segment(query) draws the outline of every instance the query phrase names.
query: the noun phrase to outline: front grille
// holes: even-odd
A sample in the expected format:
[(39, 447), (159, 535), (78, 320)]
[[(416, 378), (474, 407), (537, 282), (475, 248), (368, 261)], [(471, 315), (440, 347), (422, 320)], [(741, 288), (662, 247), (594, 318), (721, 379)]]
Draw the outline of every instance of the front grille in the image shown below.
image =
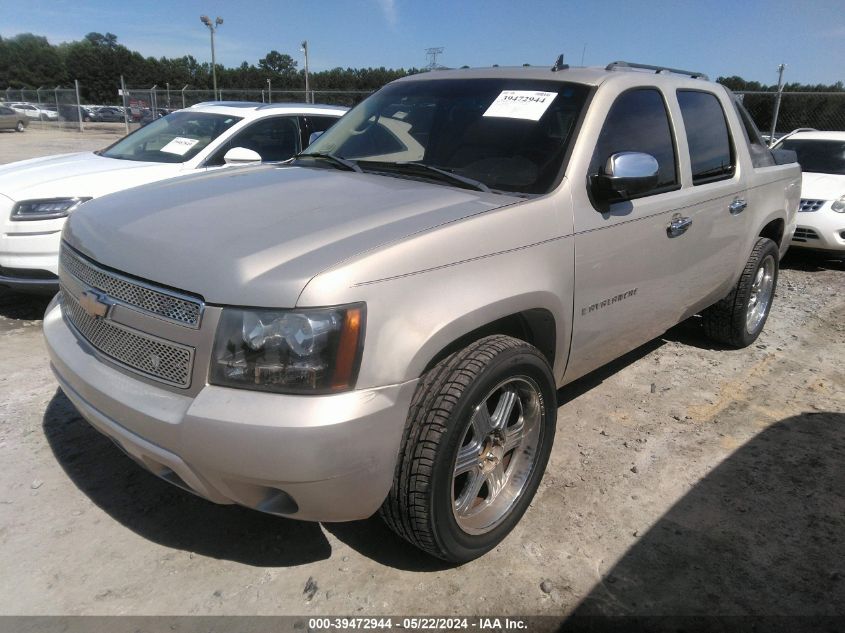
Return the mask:
[(188, 297), (184, 297), (163, 289), (154, 289), (145, 285), (141, 282), (103, 269), (84, 258), (63, 244), (61, 249), (60, 260), (61, 267), (84, 284), (107, 293), (110, 297), (122, 303), (184, 326), (198, 328), (202, 311), (202, 302)]
[(825, 200), (809, 199), (800, 199), (799, 212), (812, 212), (817, 211), (823, 206), (826, 201)]
[(105, 319), (92, 317), (82, 308), (76, 299), (70, 292), (62, 288), (61, 301), (63, 314), (84, 339), (105, 356), (121, 365), (160, 381), (184, 388), (189, 387), (193, 361), (193, 348), (162, 340), (138, 331), (130, 329)]
[(795, 230), (793, 237), (793, 241), (802, 242), (806, 242), (809, 240), (818, 240), (819, 236), (816, 231), (812, 229), (800, 227)]

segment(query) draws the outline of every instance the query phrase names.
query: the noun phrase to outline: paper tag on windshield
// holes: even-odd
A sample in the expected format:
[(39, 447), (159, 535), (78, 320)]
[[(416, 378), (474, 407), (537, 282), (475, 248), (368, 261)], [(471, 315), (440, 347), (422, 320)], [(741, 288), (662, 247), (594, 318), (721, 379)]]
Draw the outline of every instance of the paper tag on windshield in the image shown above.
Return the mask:
[(200, 141), (195, 139), (180, 137), (176, 137), (160, 149), (159, 151), (178, 155), (184, 155), (195, 145)]
[(538, 121), (558, 94), (553, 92), (524, 91), (520, 90), (506, 90), (501, 93), (482, 116), (489, 117), (514, 118)]

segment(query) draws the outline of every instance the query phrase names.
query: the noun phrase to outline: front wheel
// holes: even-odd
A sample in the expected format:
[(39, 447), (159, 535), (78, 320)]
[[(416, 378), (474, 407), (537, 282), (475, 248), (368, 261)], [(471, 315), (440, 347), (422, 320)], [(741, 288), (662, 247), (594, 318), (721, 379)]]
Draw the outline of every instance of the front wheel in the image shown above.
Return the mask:
[(24, 124), (20, 121), (18, 121), (15, 128), (17, 132), (23, 132), (25, 128)]
[(411, 405), (391, 491), (381, 509), (382, 517), (393, 530), (414, 545), (435, 556), (453, 562), (465, 562), (481, 556), (501, 542), (520, 520), (536, 492), (546, 466), (554, 437), (556, 418), (556, 392), (549, 364), (536, 348), (518, 339), (500, 335), (484, 338), (443, 360), (423, 377)]
[(702, 315), (705, 332), (711, 339), (736, 348), (742, 348), (751, 345), (761, 333), (769, 314), (775, 293), (778, 275), (779, 255), (778, 247), (771, 239), (759, 238), (756, 243), (741, 275), (731, 292), (724, 298), (706, 310)]

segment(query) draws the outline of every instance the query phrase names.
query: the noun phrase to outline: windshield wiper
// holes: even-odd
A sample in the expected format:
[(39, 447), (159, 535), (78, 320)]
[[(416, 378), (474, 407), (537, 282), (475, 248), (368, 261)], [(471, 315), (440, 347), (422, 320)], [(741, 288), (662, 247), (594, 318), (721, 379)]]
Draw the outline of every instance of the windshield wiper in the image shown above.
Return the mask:
[(327, 160), (348, 170), (362, 173), (362, 169), (358, 166), (356, 162), (346, 159), (330, 153), (300, 153), (295, 156), (295, 159), (311, 158)]
[(374, 170), (393, 171), (399, 173), (407, 173), (427, 176), (437, 180), (448, 182), (464, 188), (473, 189), (487, 193), (491, 192), (490, 188), (482, 182), (466, 177), (459, 175), (447, 170), (422, 163), (414, 162), (393, 162), (371, 161), (359, 161), (359, 163), (364, 163), (365, 167), (371, 168)]

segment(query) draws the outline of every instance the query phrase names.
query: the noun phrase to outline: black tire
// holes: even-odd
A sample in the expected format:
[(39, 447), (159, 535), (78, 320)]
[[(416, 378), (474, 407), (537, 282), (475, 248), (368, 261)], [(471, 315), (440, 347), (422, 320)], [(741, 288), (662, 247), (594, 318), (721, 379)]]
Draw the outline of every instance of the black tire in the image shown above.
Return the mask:
[[(704, 330), (707, 336), (715, 341), (737, 349), (749, 346), (757, 339), (763, 329), (771, 308), (777, 284), (779, 257), (779, 250), (775, 242), (766, 238), (759, 238), (756, 243), (741, 275), (735, 286), (727, 296), (702, 313)], [(767, 263), (773, 264), (772, 283), (765, 310), (758, 322), (750, 329), (747, 324), (748, 312), (753, 309), (752, 300), (754, 282), (759, 270)]]
[(15, 130), (20, 133), (24, 132), (25, 126), (22, 121), (18, 121), (16, 125)]
[[(451, 562), (462, 563), (479, 557), (500, 543), (519, 521), (535, 494), (547, 464), (554, 436), (557, 412), (555, 383), (548, 362), (536, 348), (523, 341), (503, 335), (485, 337), (444, 359), (422, 377), (410, 407), (391, 490), (380, 511), (387, 525), (407, 541), (434, 556)], [(466, 434), (473, 428), (471, 418), (477, 409), (496, 388), (511, 379), (532, 388), (536, 387), (532, 416), (538, 435), (507, 454), (500, 454), (503, 471), (508, 470), (506, 486), (519, 486), (503, 515), (485, 533), (469, 533), (460, 526), (456, 517), (454, 493), (457, 480), (453, 481), (458, 451), (466, 449)], [(511, 460), (527, 460), (525, 469), (516, 469), (520, 462)], [(523, 419), (523, 405), (520, 401), (519, 420)]]

